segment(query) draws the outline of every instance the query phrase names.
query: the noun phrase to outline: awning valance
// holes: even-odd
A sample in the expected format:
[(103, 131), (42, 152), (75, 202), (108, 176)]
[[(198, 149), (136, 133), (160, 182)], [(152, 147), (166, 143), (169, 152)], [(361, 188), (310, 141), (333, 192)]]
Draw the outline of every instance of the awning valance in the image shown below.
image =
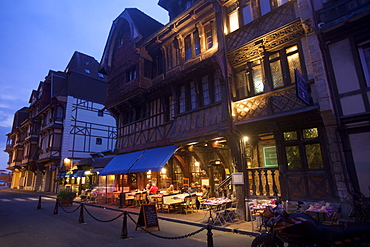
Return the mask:
[(117, 174), (128, 173), (128, 171), (131, 167), (138, 159), (144, 152), (145, 151), (136, 151), (138, 152), (128, 153), (116, 156), (106, 165), (100, 173), (99, 175), (110, 175)]
[(153, 171), (160, 171), (162, 168), (171, 157), (174, 153), (178, 147), (179, 146), (167, 146), (163, 147), (145, 150), (144, 154), (140, 157), (139, 158), (133, 166), (129, 169), (129, 173), (137, 173), (146, 172), (150, 170)]

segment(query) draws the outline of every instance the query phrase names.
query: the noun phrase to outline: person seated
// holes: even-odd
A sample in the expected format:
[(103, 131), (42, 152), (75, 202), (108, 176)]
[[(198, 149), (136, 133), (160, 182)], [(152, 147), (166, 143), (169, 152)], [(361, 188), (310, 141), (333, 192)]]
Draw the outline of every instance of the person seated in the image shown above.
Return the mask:
[(158, 190), (159, 190), (157, 186), (155, 186), (157, 185), (153, 183), (149, 191), (150, 196), (151, 195), (155, 195)]
[(191, 185), (189, 189), (188, 188), (188, 193), (191, 194), (198, 192), (198, 191), (194, 183), (191, 183)]
[(169, 187), (169, 189), (168, 187), (166, 191), (167, 193), (168, 194), (174, 194), (175, 193), (174, 190), (174, 186), (172, 183)]
[(203, 185), (202, 194), (202, 199), (208, 199), (209, 195), (209, 191), (206, 185)]
[(148, 183), (145, 187), (143, 191), (147, 191), (145, 192), (149, 193), (151, 186), (152, 185)]

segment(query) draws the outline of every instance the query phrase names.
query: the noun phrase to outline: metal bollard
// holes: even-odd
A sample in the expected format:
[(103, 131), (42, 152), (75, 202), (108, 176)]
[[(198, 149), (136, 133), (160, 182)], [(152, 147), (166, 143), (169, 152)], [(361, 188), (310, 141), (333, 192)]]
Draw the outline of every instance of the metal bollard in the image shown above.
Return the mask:
[(207, 246), (209, 247), (213, 247), (213, 238), (212, 227), (211, 225), (207, 225)]
[(83, 209), (84, 211), (84, 204), (82, 204), (84, 203), (80, 204), (80, 208), (79, 223), (81, 224), (85, 223), (84, 220)]
[(120, 201), (119, 208), (122, 208), (126, 206), (125, 203), (125, 193), (120, 193)]
[(124, 212), (123, 223), (121, 233), (121, 238), (123, 239), (128, 238), (127, 225), (127, 211)]
[(54, 214), (58, 214), (59, 200), (60, 199), (56, 199), (56, 204), (55, 205), (53, 214), (56, 215)]
[(39, 196), (39, 199), (37, 209), (41, 209), (41, 197), (43, 196)]

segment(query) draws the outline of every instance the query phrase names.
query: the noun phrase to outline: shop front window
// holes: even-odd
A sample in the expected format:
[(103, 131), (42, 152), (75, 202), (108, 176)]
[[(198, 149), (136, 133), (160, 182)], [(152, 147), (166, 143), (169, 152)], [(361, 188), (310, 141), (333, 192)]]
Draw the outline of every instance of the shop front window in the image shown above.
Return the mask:
[(284, 149), (286, 149), (286, 153), (288, 169), (301, 169), (302, 167), (300, 156), (299, 147), (297, 146), (289, 146)]
[(202, 173), (200, 167), (200, 162), (198, 162), (192, 155), (191, 160), (190, 167), (191, 171), (191, 175), (192, 177), (191, 182), (196, 183), (200, 183), (201, 177), (202, 177)]
[(290, 170), (297, 169), (301, 169), (305, 170), (310, 169), (324, 169), (324, 164), (322, 150), (318, 128), (307, 128), (299, 130), (283, 132), (284, 141), (283, 143), (285, 147), (284, 149), (287, 168)]
[(181, 184), (184, 177), (183, 178), (183, 173), (180, 166), (177, 161), (177, 160), (174, 159), (172, 170), (173, 168), (173, 172), (172, 183), (174, 185), (176, 190), (180, 189), (182, 185), (183, 184)]

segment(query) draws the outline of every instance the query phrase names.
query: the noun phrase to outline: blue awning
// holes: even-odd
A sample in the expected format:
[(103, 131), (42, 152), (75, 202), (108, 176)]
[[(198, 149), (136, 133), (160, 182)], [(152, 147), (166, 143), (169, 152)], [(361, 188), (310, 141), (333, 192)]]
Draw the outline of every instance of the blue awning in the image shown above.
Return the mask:
[(66, 172), (61, 172), (57, 174), (57, 178), (65, 178)]
[(138, 159), (144, 152), (145, 151), (136, 151), (138, 152), (128, 153), (116, 156), (106, 165), (100, 173), (99, 175), (110, 175), (117, 174), (128, 173), (128, 171), (131, 167)]
[(73, 177), (76, 177), (74, 178), (79, 177), (85, 177), (85, 170), (78, 170), (73, 174)]
[(171, 157), (174, 153), (178, 147), (179, 146), (165, 146), (167, 147), (163, 147), (145, 150), (144, 153), (129, 170), (129, 173), (135, 173), (146, 172), (150, 170), (153, 171), (158, 171), (162, 169), (162, 168)]

